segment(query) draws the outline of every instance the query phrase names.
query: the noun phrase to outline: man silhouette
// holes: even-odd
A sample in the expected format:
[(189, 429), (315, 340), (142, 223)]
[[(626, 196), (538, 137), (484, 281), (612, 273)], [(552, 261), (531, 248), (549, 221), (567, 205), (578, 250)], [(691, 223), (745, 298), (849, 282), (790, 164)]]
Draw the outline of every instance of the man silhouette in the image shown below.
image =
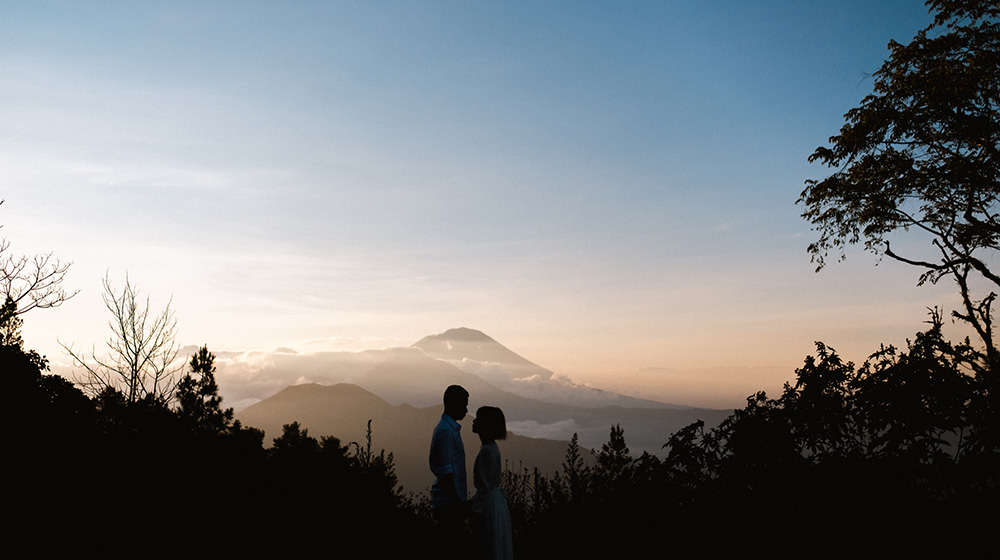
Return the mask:
[(444, 392), (444, 413), (433, 431), (429, 458), (430, 468), (436, 479), (431, 489), (431, 499), (432, 515), (438, 527), (439, 552), (442, 558), (462, 558), (467, 555), (468, 533), (465, 529), (467, 490), (465, 453), (458, 422), (465, 417), (468, 411), (469, 392), (459, 385), (451, 385)]

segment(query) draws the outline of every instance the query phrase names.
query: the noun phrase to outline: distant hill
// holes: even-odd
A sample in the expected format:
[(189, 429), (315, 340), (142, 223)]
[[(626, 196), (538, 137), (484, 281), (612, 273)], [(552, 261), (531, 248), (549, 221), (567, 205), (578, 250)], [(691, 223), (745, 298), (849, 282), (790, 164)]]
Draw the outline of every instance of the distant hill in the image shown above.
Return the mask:
[[(449, 365), (497, 388), (523, 397), (558, 404), (587, 407), (665, 408), (684, 409), (688, 406), (632, 397), (575, 383), (566, 376), (559, 375), (526, 360), (483, 333), (463, 327), (423, 338), (412, 346), (359, 351), (298, 352), (288, 349), (280, 349), (268, 352), (216, 352), (217, 377), (221, 393), (228, 405), (240, 410), (273, 394), (290, 385), (308, 383), (327, 385), (339, 383), (370, 384), (381, 383), (382, 387), (376, 392), (391, 402), (409, 402), (417, 407), (440, 403), (438, 389), (429, 387), (401, 398), (404, 392), (398, 390), (392, 395), (386, 382), (394, 373), (409, 368), (406, 363), (418, 355)], [(392, 383), (416, 384), (409, 377), (421, 377), (413, 372), (406, 377), (392, 379)]]
[[(434, 479), (427, 464), (431, 434), (442, 413), (441, 406), (418, 408), (406, 404), (392, 405), (369, 391), (348, 383), (326, 386), (307, 384), (292, 386), (236, 414), (241, 423), (265, 430), (265, 444), (270, 445), (274, 438), (280, 436), (283, 426), (297, 420), (313, 437), (336, 436), (345, 445), (352, 441), (364, 445), (368, 419), (372, 420), (373, 449), (393, 451), (400, 483), (407, 492), (426, 493)], [(557, 470), (565, 454), (567, 442), (528, 438), (511, 434), (500, 446), (503, 458), (516, 469), (520, 465), (536, 467), (549, 474)], [(463, 441), (466, 447), (470, 489), (472, 464), (480, 445), (477, 435), (471, 433), (471, 416), (463, 420)]]
[[(526, 360), (478, 330), (462, 328), (423, 338), (411, 347), (355, 352), (327, 352), (309, 355), (286, 351), (251, 356), (240, 363), (238, 355), (220, 359), (220, 387), (230, 378), (238, 378), (244, 388), (256, 389), (282, 382), (286, 388), (236, 413), (244, 424), (264, 429), (267, 444), (280, 435), (282, 426), (296, 420), (315, 437), (333, 435), (345, 443), (353, 441), (364, 444), (367, 419), (373, 420), (373, 448), (393, 451), (401, 484), (408, 490), (424, 492), (433, 481), (426, 461), (431, 433), (441, 414), (443, 390), (450, 384), (463, 385), (470, 393), (470, 419), (479, 406), (492, 405), (504, 410), (512, 437), (501, 445), (504, 458), (516, 466), (537, 467), (548, 474), (560, 468), (571, 435), (578, 434), (581, 447), (598, 450), (608, 439), (612, 425), (621, 425), (630, 451), (636, 456), (646, 451), (662, 456), (662, 445), (678, 430), (700, 419), (712, 428), (732, 411), (686, 407), (633, 398), (578, 385)], [(471, 433), (471, 421), (466, 419), (464, 433), (470, 465), (479, 447), (478, 438)]]
[(474, 397), (470, 399), (470, 410), (474, 410), (476, 403), (490, 395), (491, 398), (502, 391), (476, 375), (468, 373), (448, 363), (429, 356), (418, 348), (400, 348), (384, 361), (370, 368), (366, 373), (355, 378), (355, 384), (365, 388), (393, 404), (407, 403), (419, 407), (423, 407), (442, 404), (443, 391), (448, 386), (454, 384), (463, 385)]
[(588, 448), (598, 448), (608, 440), (611, 426), (618, 424), (624, 428), (627, 443), (639, 454), (644, 450), (658, 454), (671, 434), (699, 419), (714, 426), (732, 411), (690, 408), (630, 408), (619, 406), (587, 407), (548, 402), (541, 399), (529, 398), (499, 388), (472, 374), (411, 348), (408, 352), (399, 352), (357, 379), (356, 384), (394, 404), (410, 404), (418, 407), (433, 406), (441, 407), (443, 389), (451, 384), (460, 384), (470, 392), (470, 413), (485, 405), (497, 406), (503, 409), (511, 430), (522, 435), (568, 441), (574, 432), (579, 435), (581, 445)]

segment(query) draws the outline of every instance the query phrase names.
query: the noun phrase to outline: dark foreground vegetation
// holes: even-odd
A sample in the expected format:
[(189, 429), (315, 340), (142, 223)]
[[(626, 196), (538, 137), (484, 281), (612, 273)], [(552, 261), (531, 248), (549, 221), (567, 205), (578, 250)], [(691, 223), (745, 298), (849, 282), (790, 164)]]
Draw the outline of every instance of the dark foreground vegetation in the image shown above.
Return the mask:
[(366, 557), (410, 557), (428, 533), (429, 520), (396, 491), (391, 455), (376, 454), (366, 445), (343, 446), (336, 438), (314, 439), (294, 423), (265, 450), (262, 432), (233, 421), (231, 410), (222, 410), (215, 387), (211, 354), (204, 349), (191, 359), (191, 372), (182, 379), (172, 401), (148, 397), (129, 402), (123, 393), (109, 388), (91, 399), (60, 376), (44, 375), (46, 359), (23, 349), (10, 322), (18, 317), (7, 313), (0, 355), (0, 368), (5, 384), (0, 396), (3, 426), (8, 430), (4, 448), (4, 548), (25, 551), (36, 557), (76, 557), (85, 552), (100, 557), (293, 557), (306, 554)]
[[(1000, 423), (995, 375), (979, 369), (983, 356), (967, 344), (953, 345), (942, 339), (940, 316), (933, 314), (928, 331), (918, 334), (905, 350), (883, 348), (858, 368), (821, 344), (776, 400), (759, 393), (714, 430), (696, 423), (669, 437), (664, 458), (630, 455), (622, 430), (612, 426), (608, 443), (594, 453), (570, 442), (562, 471), (549, 477), (520, 466), (509, 466), (505, 476), (519, 558), (590, 558), (641, 557), (654, 550), (687, 556), (749, 553), (778, 557), (873, 556), (931, 552), (950, 555), (986, 550), (999, 551), (995, 522), (1000, 500)], [(23, 348), (17, 333), (20, 320), (7, 306), (3, 315), (0, 367), (5, 383), (0, 403), (5, 428), (4, 543), (44, 557), (86, 551), (106, 557), (140, 557), (181, 554), (187, 557), (288, 557), (319, 554), (337, 557), (424, 557), (434, 535), (425, 503), (397, 491), (392, 457), (363, 443), (343, 444), (331, 436), (317, 440), (293, 422), (265, 449), (261, 432), (234, 421), (217, 396), (211, 354), (205, 349), (194, 355), (170, 402), (146, 397), (129, 403), (122, 393), (108, 388), (90, 399), (64, 378), (45, 374), (46, 359)]]
[(665, 460), (647, 454), (631, 458), (620, 430), (612, 427), (610, 441), (597, 451), (592, 468), (579, 459), (580, 450), (571, 444), (562, 472), (549, 480), (533, 472), (509, 472), (507, 480), (521, 551), (538, 558), (600, 558), (641, 556), (643, 551), (658, 550), (688, 557), (702, 554), (795, 557), (897, 557), (911, 553), (943, 555), (1000, 550), (995, 524), (1000, 505), (1000, 424), (995, 376), (976, 369), (983, 357), (965, 344), (955, 346), (942, 339), (940, 317), (934, 314), (928, 331), (918, 334), (905, 351), (884, 347), (860, 367), (842, 361), (834, 351), (819, 343), (817, 355), (807, 358), (795, 381), (775, 400), (760, 392), (714, 430), (695, 423), (669, 437)]

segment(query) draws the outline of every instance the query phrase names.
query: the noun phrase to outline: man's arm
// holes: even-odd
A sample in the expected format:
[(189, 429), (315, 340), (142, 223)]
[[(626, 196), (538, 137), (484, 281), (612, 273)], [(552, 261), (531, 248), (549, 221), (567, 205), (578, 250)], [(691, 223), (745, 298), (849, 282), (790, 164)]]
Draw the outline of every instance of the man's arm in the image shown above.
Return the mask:
[(432, 437), (430, 453), (430, 468), (440, 482), (440, 486), (452, 503), (460, 504), (464, 501), (459, 497), (454, 480), (454, 475), (450, 459), (454, 451), (454, 441), (450, 434), (443, 431), (435, 431)]
[(463, 503), (458, 494), (454, 480), (454, 474), (447, 474), (440, 477), (439, 478), (446, 494), (451, 502), (457, 504), (461, 504)]

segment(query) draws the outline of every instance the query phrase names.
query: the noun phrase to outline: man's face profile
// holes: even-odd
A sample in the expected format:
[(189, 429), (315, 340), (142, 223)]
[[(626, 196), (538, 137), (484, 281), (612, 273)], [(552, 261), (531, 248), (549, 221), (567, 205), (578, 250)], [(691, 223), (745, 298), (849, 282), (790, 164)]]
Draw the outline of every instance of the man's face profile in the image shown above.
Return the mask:
[(446, 408), (446, 413), (457, 421), (463, 419), (466, 415), (468, 411), (468, 397), (464, 396), (456, 397), (452, 400), (451, 400)]

